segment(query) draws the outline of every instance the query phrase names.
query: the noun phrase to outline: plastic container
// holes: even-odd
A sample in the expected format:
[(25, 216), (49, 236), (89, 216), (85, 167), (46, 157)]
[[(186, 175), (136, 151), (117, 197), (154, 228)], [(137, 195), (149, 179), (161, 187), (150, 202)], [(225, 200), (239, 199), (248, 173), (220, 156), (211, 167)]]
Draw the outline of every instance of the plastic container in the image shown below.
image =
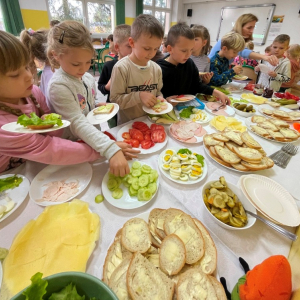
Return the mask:
[[(86, 273), (78, 272), (63, 272), (43, 278), (48, 281), (47, 294), (42, 299), (48, 299), (52, 293), (57, 292), (61, 290), (66, 286), (72, 282), (76, 287), (78, 294), (82, 296), (86, 296), (86, 300), (88, 300), (92, 297), (96, 297), (96, 299), (107, 300), (118, 300), (118, 298), (108, 286), (99, 279), (93, 276)], [(11, 300), (25, 300), (25, 296), (21, 294), (25, 291), (23, 290), (13, 297), (12, 296)]]

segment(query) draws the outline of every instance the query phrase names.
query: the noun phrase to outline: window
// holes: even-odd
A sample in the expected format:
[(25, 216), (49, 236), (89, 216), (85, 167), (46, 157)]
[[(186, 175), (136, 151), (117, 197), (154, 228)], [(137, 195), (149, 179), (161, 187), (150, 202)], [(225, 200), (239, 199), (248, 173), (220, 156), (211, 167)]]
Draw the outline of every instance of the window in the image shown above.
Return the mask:
[(155, 16), (155, 18), (159, 20), (164, 28), (166, 33), (168, 32), (170, 28), (171, 14), (171, 0), (144, 0), (143, 2), (144, 6), (143, 13), (146, 14), (150, 14)]
[(3, 19), (1, 8), (0, 6), (0, 30), (6, 31), (5, 30)]
[(82, 22), (90, 29), (90, 31), (95, 37), (100, 36), (103, 34), (109, 34), (113, 32), (114, 26), (114, 7), (113, 2), (106, 1), (88, 0), (48, 0), (49, 10), (52, 19), (57, 19), (61, 21), (68, 20), (74, 20)]

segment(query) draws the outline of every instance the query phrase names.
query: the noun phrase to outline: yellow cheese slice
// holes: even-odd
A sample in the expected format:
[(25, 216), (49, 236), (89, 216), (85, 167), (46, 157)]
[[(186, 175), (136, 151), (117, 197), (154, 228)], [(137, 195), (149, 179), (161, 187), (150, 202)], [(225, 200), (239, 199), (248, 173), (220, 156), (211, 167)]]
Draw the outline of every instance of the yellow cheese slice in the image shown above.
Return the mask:
[(99, 239), (100, 229), (100, 219), (98, 215), (89, 211), (88, 203), (76, 199), (70, 202), (48, 207), (40, 214), (36, 220), (29, 221), (15, 237), (8, 255), (3, 264), (3, 283), (9, 295), (4, 296), (0, 294), (0, 299), (8, 299), (26, 287), (30, 284), (30, 279), (36, 272), (42, 272), (44, 277), (57, 273), (69, 271), (85, 271), (87, 262), (95, 246), (95, 242)]

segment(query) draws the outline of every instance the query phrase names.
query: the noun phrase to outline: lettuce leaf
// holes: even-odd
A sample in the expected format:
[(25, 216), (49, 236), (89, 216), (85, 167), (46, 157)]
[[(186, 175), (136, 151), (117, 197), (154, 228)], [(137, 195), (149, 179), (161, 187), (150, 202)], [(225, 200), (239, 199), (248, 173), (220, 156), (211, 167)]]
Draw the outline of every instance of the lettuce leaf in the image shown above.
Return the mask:
[(189, 118), (191, 114), (193, 114), (192, 110), (194, 107), (195, 106), (190, 106), (186, 108), (185, 108), (179, 113), (180, 117), (188, 119)]
[(24, 296), (26, 297), (25, 300), (43, 300), (43, 297), (46, 293), (46, 287), (48, 286), (48, 282), (42, 279), (42, 273), (39, 272), (37, 273), (31, 277), (31, 284), (23, 293)]
[(71, 283), (68, 285), (59, 292), (55, 293), (52, 294), (49, 298), (49, 300), (85, 300), (85, 296), (81, 296), (77, 293), (76, 286)]
[(191, 152), (190, 150), (186, 148), (183, 148), (177, 151), (179, 152), (176, 153), (183, 154), (192, 154), (192, 150)]
[(30, 117), (24, 114), (18, 117), (17, 124), (19, 124), (26, 127), (26, 126), (31, 125), (49, 125), (51, 124), (61, 126), (63, 125), (63, 123), (60, 115), (53, 113), (50, 114), (45, 116), (44, 119), (39, 118), (35, 113), (30, 113)]
[(9, 189), (14, 189), (12, 188), (18, 187), (23, 180), (23, 178), (19, 177), (15, 176), (11, 176), (6, 178), (0, 179), (0, 192), (2, 192)]
[(202, 165), (203, 168), (204, 166), (204, 157), (202, 155), (196, 154), (195, 155), (196, 157), (198, 162)]

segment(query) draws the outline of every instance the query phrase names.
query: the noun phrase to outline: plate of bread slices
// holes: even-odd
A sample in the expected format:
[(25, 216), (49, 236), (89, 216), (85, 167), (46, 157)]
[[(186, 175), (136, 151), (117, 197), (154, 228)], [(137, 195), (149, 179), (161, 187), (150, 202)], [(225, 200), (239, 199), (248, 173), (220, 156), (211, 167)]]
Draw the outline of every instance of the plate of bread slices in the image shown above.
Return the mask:
[(246, 119), (245, 123), (249, 130), (250, 130), (257, 135), (267, 140), (280, 143), (288, 143), (293, 142), (298, 140), (300, 136), (300, 133), (290, 127), (288, 123), (282, 120), (278, 119), (273, 119), (271, 118), (267, 119), (262, 116), (253, 116)]
[(300, 112), (296, 112), (291, 110), (284, 107), (279, 108), (279, 109), (271, 107), (270, 107), (267, 105), (261, 105), (259, 108), (259, 112), (265, 116), (269, 117), (267, 118), (272, 118), (282, 120), (286, 122), (293, 122), (299, 120), (300, 120)]
[(274, 163), (271, 159), (266, 156), (266, 153), (261, 146), (247, 131), (242, 133), (240, 132), (226, 130), (220, 133), (215, 133), (204, 136), (204, 147), (206, 154), (219, 164), (229, 169), (240, 172), (250, 172), (268, 169), (273, 167)]
[(206, 294), (210, 295), (212, 299), (226, 299), (224, 288), (214, 275), (217, 265), (217, 251), (213, 240), (204, 225), (198, 220), (178, 209), (173, 208), (165, 209), (155, 208), (148, 213), (144, 213), (128, 220), (117, 233), (112, 243), (108, 249), (103, 268), (103, 282), (107, 284), (120, 299), (146, 300), (159, 299), (172, 299), (176, 295), (176, 299), (192, 299), (194, 294), (201, 290)]
[(91, 111), (89, 113), (87, 116), (88, 122), (94, 125), (95, 125), (106, 122), (115, 116), (119, 110), (119, 105), (115, 103), (101, 103), (101, 105), (100, 105)]

